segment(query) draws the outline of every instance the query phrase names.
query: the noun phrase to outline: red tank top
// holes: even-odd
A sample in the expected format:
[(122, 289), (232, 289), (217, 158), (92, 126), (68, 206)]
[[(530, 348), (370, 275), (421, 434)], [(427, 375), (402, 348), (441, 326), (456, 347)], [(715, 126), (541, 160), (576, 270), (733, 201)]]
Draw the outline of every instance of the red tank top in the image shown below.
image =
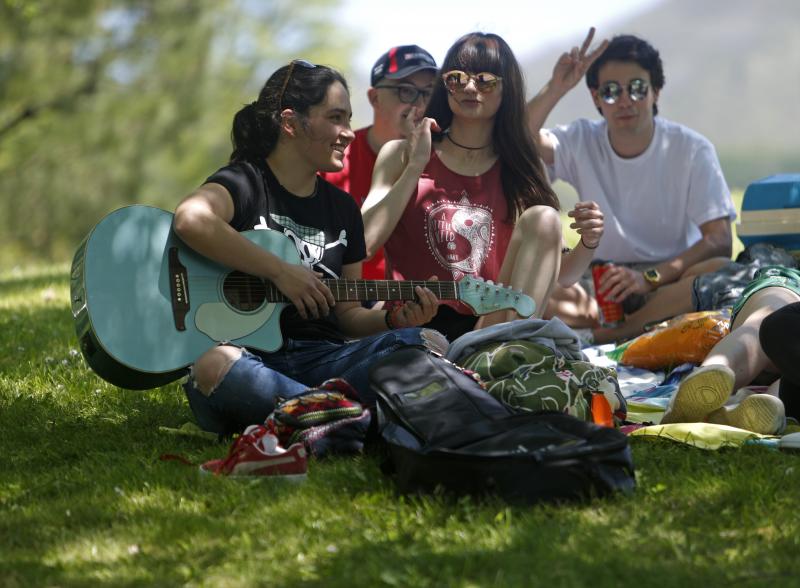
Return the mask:
[[(345, 151), (344, 168), (338, 172), (323, 172), (319, 174), (328, 181), (351, 195), (359, 206), (361, 207), (370, 190), (372, 175), (377, 156), (368, 143), (367, 134), (369, 127), (356, 130), (354, 140)], [(385, 263), (383, 249), (379, 249), (371, 259), (364, 261), (362, 268), (362, 274), (365, 279), (385, 279)]]
[[(443, 280), (459, 280), (467, 274), (496, 281), (513, 231), (513, 224), (506, 221), (508, 209), (502, 188), (499, 159), (485, 174), (476, 177), (459, 175), (447, 168), (434, 152), (419, 180), (417, 189), (410, 199), (400, 221), (385, 245), (386, 254), (391, 266), (394, 279), (427, 279), (434, 274)], [(461, 303), (445, 302), (461, 313), (471, 314), (470, 310)]]

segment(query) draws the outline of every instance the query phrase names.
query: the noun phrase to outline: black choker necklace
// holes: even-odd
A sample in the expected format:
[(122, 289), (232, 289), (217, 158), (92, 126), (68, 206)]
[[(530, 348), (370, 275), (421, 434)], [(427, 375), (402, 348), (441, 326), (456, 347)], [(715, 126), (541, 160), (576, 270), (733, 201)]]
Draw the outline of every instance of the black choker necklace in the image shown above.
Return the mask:
[(472, 147), (461, 144), (454, 140), (448, 131), (444, 135), (455, 145), (463, 149), (472, 151), (475, 150), (481, 150), (486, 148), (490, 146), (491, 142), (483, 146), (477, 147)]

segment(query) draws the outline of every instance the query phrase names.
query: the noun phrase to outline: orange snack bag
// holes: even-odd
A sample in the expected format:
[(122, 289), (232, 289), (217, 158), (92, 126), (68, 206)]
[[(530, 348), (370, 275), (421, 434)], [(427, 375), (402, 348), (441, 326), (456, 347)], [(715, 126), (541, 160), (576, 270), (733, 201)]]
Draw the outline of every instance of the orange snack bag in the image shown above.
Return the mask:
[(715, 344), (729, 332), (730, 324), (730, 308), (720, 310), (696, 312), (680, 315), (668, 321), (666, 325), (648, 333), (641, 335), (628, 343), (622, 355), (620, 362), (627, 365), (653, 370), (688, 362), (701, 363)]

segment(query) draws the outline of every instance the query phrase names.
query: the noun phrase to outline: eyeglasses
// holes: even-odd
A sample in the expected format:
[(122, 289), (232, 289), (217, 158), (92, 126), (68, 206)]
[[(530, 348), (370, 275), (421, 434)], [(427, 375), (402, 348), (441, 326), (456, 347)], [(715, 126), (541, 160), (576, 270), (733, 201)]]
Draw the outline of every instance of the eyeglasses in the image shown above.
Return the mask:
[(278, 103), (281, 110), (283, 109), (283, 97), (294, 70), (295, 66), (300, 66), (307, 69), (313, 69), (318, 66), (304, 59), (294, 59), (289, 65), (286, 76), (281, 88), (279, 95)]
[[(598, 88), (597, 92), (601, 100), (607, 104), (612, 105), (616, 103), (620, 98), (624, 87), (619, 83), (615, 81), (607, 81)], [(648, 93), (649, 87), (648, 82), (642, 79), (637, 78), (630, 81), (627, 86), (627, 91), (629, 96), (632, 101), (637, 102), (645, 99)]]
[(498, 83), (502, 78), (490, 72), (484, 72), (473, 74), (458, 70), (452, 70), (442, 75), (444, 84), (450, 93), (453, 94), (457, 91), (464, 91), (471, 80), (473, 81), (478, 92), (483, 93), (488, 93), (493, 91), (497, 87)]
[(414, 104), (420, 96), (425, 103), (431, 95), (433, 91), (426, 89), (420, 89), (412, 85), (377, 85), (375, 89), (385, 89), (395, 91), (400, 102), (407, 104)]

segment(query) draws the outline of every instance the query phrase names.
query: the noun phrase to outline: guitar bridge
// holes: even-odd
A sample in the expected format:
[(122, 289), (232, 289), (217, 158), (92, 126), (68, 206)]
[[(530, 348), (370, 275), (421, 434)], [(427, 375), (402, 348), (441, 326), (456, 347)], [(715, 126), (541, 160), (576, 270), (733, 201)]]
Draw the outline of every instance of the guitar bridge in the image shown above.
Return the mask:
[(181, 263), (178, 256), (178, 247), (169, 248), (168, 263), (172, 310), (174, 323), (177, 331), (186, 331), (185, 318), (190, 308), (188, 288), (188, 276), (186, 268)]

